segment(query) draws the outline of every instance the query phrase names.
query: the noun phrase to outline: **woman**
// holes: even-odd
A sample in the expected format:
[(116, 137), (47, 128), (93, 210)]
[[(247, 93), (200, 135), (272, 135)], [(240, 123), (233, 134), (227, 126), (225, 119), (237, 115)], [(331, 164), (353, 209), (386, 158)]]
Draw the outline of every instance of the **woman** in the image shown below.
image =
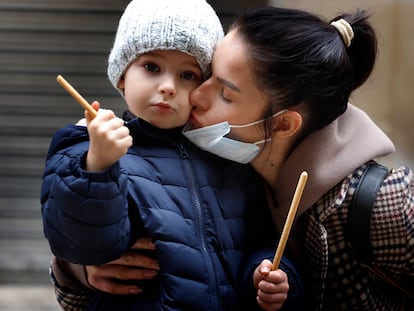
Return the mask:
[[(393, 145), (365, 114), (348, 103), (351, 93), (369, 77), (373, 67), (377, 50), (375, 33), (367, 21), (368, 15), (362, 11), (337, 17), (331, 24), (303, 11), (274, 8), (248, 10), (237, 19), (217, 49), (212, 64), (213, 75), (192, 93), (191, 100), (194, 107), (190, 121), (199, 130), (189, 131), (186, 135), (202, 148), (231, 159), (233, 155), (224, 153), (226, 142), (218, 149), (211, 143), (197, 139), (211, 129), (210, 125), (225, 121), (230, 124), (228, 138), (235, 138), (250, 145), (251, 163), (267, 182), (274, 199), (273, 214), (276, 225), (282, 227), (297, 179), (301, 171), (306, 170), (310, 175), (299, 210), (297, 220), (288, 250), (301, 266), (311, 309), (376, 310), (401, 310), (410, 308), (408, 300), (381, 285), (376, 275), (360, 265), (352, 251), (346, 229), (348, 210), (352, 196), (364, 171), (371, 165), (371, 159), (393, 152)], [(403, 278), (414, 278), (414, 179), (411, 169), (402, 167), (387, 174), (374, 203), (370, 226), (373, 261), (379, 269), (399, 282)]]
[[(191, 130), (184, 134), (201, 147), (222, 156), (244, 162), (249, 161), (268, 183), (274, 221), (278, 227), (282, 228), (299, 173), (306, 169), (309, 176), (286, 252), (290, 253), (301, 268), (305, 281), (308, 299), (306, 306), (311, 310), (409, 310), (412, 303), (402, 294), (394, 295), (394, 290), (358, 262), (349, 243), (347, 231), (347, 216), (353, 194), (363, 174), (376, 158), (394, 152), (393, 144), (379, 128), (360, 110), (348, 103), (351, 93), (366, 81), (373, 68), (377, 49), (375, 33), (367, 21), (368, 15), (363, 12), (339, 16), (330, 24), (311, 14), (302, 11), (270, 8), (248, 10), (240, 15), (216, 50), (212, 65), (212, 76), (192, 93), (191, 100), (194, 106), (191, 119), (192, 126), (203, 131)], [(412, 170), (402, 167), (388, 173), (374, 202), (370, 227), (373, 261), (379, 269), (399, 282), (403, 278), (413, 279), (414, 275), (414, 186)], [(234, 147), (234, 140), (222, 142), (219, 138), (228, 131), (226, 138), (236, 138), (247, 145), (235, 143), (243, 152), (236, 155), (224, 151)], [(220, 135), (216, 136), (217, 125), (224, 121), (220, 126)], [(211, 137), (208, 145), (201, 137)], [(210, 125), (216, 125), (212, 131)]]

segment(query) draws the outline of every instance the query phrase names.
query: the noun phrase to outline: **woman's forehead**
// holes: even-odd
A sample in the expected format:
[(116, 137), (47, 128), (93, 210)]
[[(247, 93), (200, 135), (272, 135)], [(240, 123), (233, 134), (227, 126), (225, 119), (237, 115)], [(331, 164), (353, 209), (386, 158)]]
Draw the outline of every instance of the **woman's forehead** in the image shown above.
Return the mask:
[[(244, 43), (240, 36), (239, 36), (235, 30), (232, 30), (222, 39), (218, 45), (218, 46), (214, 55), (215, 56), (219, 55), (222, 57), (226, 55), (230, 57), (228, 58), (232, 58), (235, 56), (241, 56), (245, 54), (245, 48)], [(213, 59), (214, 61), (214, 56)]]
[(212, 66), (213, 76), (227, 81), (235, 86), (243, 96), (251, 97), (250, 95), (256, 96), (262, 92), (259, 87), (258, 82), (256, 78), (252, 60), (248, 51), (246, 44), (242, 38), (237, 32), (236, 30), (231, 30), (220, 43), (213, 57), (213, 64)]
[(252, 71), (248, 64), (248, 56), (242, 40), (232, 32), (226, 35), (217, 48), (216, 52), (213, 57), (213, 74), (233, 83), (236, 87), (241, 88), (240, 82), (241, 84), (247, 83), (251, 84), (253, 82), (251, 78)]

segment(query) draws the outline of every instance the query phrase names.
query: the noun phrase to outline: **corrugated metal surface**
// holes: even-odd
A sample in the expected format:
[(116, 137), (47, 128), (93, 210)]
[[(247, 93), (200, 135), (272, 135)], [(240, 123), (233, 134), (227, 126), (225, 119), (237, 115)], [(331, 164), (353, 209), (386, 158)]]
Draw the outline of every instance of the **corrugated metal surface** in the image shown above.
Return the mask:
[(56, 82), (56, 74), (63, 74), (88, 99), (100, 98), (104, 106), (113, 108), (123, 105), (121, 98), (108, 82), (106, 76), (106, 61), (120, 14), (128, 1), (36, 0), (2, 1), (0, 3), (0, 212), (0, 283), (19, 282), (48, 282), (47, 269), (50, 255), (48, 246), (43, 236), (39, 199), (41, 179), (46, 152), (51, 138), (56, 129), (68, 123), (73, 123), (83, 114), (83, 110), (74, 102)]

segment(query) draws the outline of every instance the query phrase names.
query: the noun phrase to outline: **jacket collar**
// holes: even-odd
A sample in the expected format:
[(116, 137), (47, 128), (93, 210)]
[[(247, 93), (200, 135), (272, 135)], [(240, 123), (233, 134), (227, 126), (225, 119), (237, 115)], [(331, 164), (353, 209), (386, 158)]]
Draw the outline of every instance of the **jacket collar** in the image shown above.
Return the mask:
[(163, 129), (152, 126), (151, 124), (142, 119), (138, 118), (133, 118), (125, 122), (125, 126), (129, 128), (131, 137), (133, 137), (134, 145), (139, 145), (143, 143), (159, 143), (160, 141), (169, 142), (174, 142), (179, 141), (182, 137), (181, 130), (182, 132), (182, 127), (175, 128), (171, 129)]

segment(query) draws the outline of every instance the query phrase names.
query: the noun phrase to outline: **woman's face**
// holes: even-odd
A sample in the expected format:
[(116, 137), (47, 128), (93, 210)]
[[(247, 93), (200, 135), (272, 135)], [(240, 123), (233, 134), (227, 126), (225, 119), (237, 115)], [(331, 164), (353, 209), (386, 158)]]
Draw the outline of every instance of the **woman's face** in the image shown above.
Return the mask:
[[(191, 113), (190, 120), (196, 127), (202, 127), (222, 122), (227, 121), (232, 125), (246, 124), (263, 118), (268, 107), (267, 97), (256, 85), (248, 55), (246, 45), (237, 33), (237, 30), (233, 30), (226, 35), (217, 48), (212, 61), (212, 76), (190, 94), (190, 101), (194, 107)], [(251, 140), (242, 134), (246, 141)], [(252, 135), (250, 139), (255, 139)]]

